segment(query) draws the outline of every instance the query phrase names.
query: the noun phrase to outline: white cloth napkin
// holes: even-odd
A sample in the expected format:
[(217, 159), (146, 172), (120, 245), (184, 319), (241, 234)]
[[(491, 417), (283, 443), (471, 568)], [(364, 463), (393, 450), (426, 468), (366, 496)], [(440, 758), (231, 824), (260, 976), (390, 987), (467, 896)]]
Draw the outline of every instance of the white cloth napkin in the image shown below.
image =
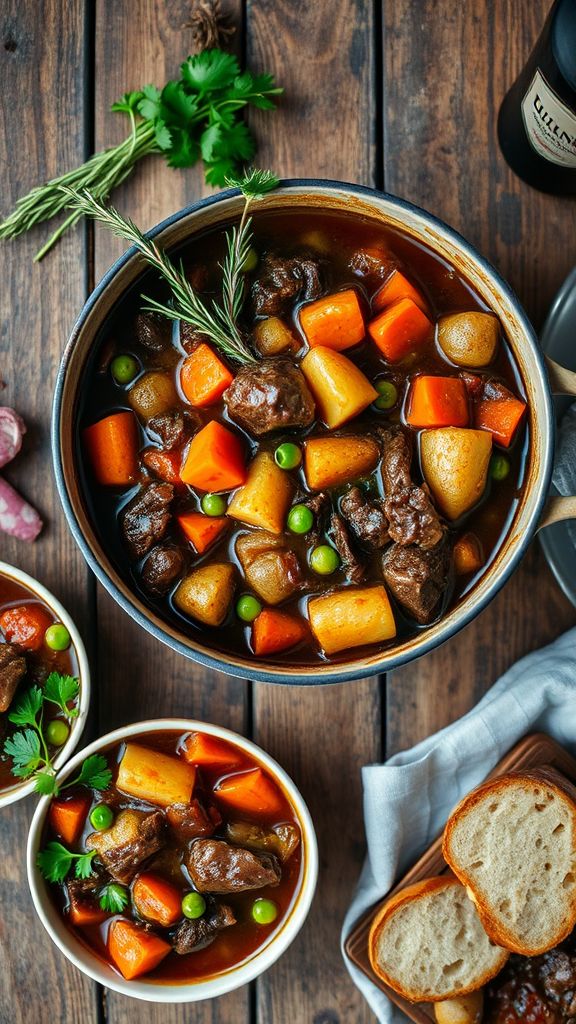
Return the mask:
[[(552, 480), (559, 493), (565, 496), (571, 496), (576, 494), (576, 403), (573, 403), (564, 415), (559, 426), (555, 464)], [(566, 524), (570, 539), (576, 546), (576, 520), (568, 520)]]
[[(389, 891), (395, 880), (409, 868), (439, 834), (450, 812), (459, 800), (482, 780), (520, 738), (531, 732), (545, 732), (576, 754), (576, 631), (575, 627), (548, 646), (522, 659), (504, 674), (474, 709), (457, 722), (426, 739), (410, 750), (399, 753), (383, 764), (363, 767), (364, 813), (368, 855), (354, 898), (343, 925), (342, 943), (362, 913)], [(404, 1024), (406, 1018), (344, 955), (348, 970), (382, 1024)]]

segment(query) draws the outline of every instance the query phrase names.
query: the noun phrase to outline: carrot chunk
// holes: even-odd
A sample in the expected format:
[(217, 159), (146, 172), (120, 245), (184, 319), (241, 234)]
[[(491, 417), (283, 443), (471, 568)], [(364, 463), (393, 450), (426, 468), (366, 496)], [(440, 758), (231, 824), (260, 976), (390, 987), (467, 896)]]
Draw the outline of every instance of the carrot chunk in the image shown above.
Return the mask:
[(72, 924), (79, 927), (85, 926), (98, 925), (111, 915), (100, 907), (95, 900), (74, 900), (70, 905), (68, 912), (69, 919)]
[(310, 348), (320, 345), (339, 351), (346, 349), (360, 342), (365, 337), (365, 325), (357, 294), (352, 288), (325, 297), (304, 306), (300, 311), (300, 322)]
[(306, 627), (303, 621), (282, 611), (265, 608), (253, 622), (252, 637), (254, 652), (257, 656), (267, 656), (290, 648), (301, 642), (307, 635)]
[(277, 786), (261, 768), (253, 768), (247, 771), (231, 775), (222, 780), (214, 791), (215, 797), (227, 806), (236, 810), (256, 815), (263, 814), (270, 815), (280, 812), (282, 808), (281, 794)]
[(526, 404), (515, 396), (504, 386), (495, 382), (490, 382), (486, 385), (481, 399), (477, 402), (475, 410), (475, 427), (491, 431), (495, 442), (505, 447), (509, 447), (526, 410)]
[(161, 451), (155, 448), (147, 448), (142, 455), (142, 462), (146, 469), (165, 482), (175, 485), (181, 484), (180, 474), (181, 454), (171, 451)]
[(24, 604), (5, 610), (0, 616), (0, 627), (9, 643), (14, 643), (29, 650), (38, 650), (43, 646), (45, 632), (52, 624), (52, 619), (40, 604)]
[(453, 551), (454, 561), (454, 568), (457, 575), (463, 575), (479, 571), (485, 563), (484, 555), (481, 543), (478, 537), (474, 534), (470, 532), (461, 536), (455, 543)]
[(180, 476), (183, 482), (204, 491), (227, 491), (243, 484), (246, 478), (246, 471), (243, 444), (240, 439), (216, 420), (212, 420), (193, 437)]
[(427, 309), (427, 305), (426, 301), (421, 293), (400, 271), (395, 269), (375, 295), (372, 301), (372, 307), (375, 312), (379, 312), (388, 306), (401, 299), (408, 298), (412, 300), (424, 313)]
[(422, 375), (414, 378), (410, 391), (406, 420), (411, 426), (419, 428), (430, 428), (450, 426), (457, 427), (467, 426), (469, 420), (467, 394), (464, 382), (459, 377), (429, 376)]
[(195, 732), (189, 735), (181, 748), (182, 756), (190, 763), (197, 766), (233, 766), (239, 763), (239, 754), (231, 744), (212, 736), (203, 733)]
[(129, 921), (122, 919), (117, 919), (111, 924), (108, 935), (108, 951), (113, 962), (125, 978), (129, 980), (150, 972), (166, 957), (171, 950), (170, 944), (152, 933), (146, 931)]
[(432, 328), (432, 324), (427, 317), (411, 298), (403, 298), (393, 303), (368, 324), (368, 332), (389, 362), (395, 362), (402, 359), (426, 340)]
[(138, 431), (135, 417), (132, 411), (123, 411), (109, 415), (83, 430), (83, 441), (95, 478), (99, 484), (110, 486), (125, 486), (135, 481), (138, 471), (137, 453), (138, 449)]
[(48, 816), (49, 823), (54, 832), (70, 845), (74, 844), (78, 839), (83, 829), (90, 802), (87, 797), (79, 796), (66, 799), (53, 799), (50, 805)]
[(182, 916), (182, 894), (176, 887), (152, 872), (146, 872), (139, 875), (132, 888), (132, 901), (141, 917), (159, 924), (164, 927), (168, 927), (176, 923)]
[(197, 553), (201, 554), (210, 547), (230, 524), (230, 520), (226, 517), (212, 517), (196, 512), (189, 512), (177, 517), (178, 524), (187, 538), (193, 545)]
[(183, 393), (189, 402), (196, 407), (202, 407), (210, 405), (218, 401), (224, 391), (233, 380), (233, 374), (217, 356), (209, 345), (201, 342), (183, 362), (180, 373), (180, 382)]

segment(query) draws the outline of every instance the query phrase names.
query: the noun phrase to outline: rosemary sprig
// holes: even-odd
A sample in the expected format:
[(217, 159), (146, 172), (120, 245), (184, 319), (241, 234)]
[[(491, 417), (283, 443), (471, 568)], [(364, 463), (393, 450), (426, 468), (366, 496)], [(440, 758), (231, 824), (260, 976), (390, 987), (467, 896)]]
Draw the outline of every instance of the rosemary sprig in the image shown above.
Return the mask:
[(178, 268), (154, 241), (143, 234), (133, 221), (123, 217), (114, 207), (104, 205), (86, 190), (78, 191), (68, 187), (63, 188), (69, 206), (76, 214), (90, 216), (136, 247), (148, 264), (157, 270), (168, 283), (172, 293), (170, 305), (143, 295), (147, 310), (158, 313), (172, 320), (182, 320), (198, 331), (209, 336), (213, 343), (229, 358), (240, 363), (256, 362), (256, 358), (243, 339), (238, 323), (244, 297), (243, 269), (252, 241), (251, 220), (247, 213), (253, 200), (277, 187), (278, 179), (269, 171), (252, 170), (245, 178), (230, 180), (231, 185), (240, 188), (245, 198), (244, 208), (239, 226), (227, 234), (227, 251), (223, 266), (223, 299), (221, 304), (213, 299), (209, 307), (194, 289), (185, 274), (182, 262)]

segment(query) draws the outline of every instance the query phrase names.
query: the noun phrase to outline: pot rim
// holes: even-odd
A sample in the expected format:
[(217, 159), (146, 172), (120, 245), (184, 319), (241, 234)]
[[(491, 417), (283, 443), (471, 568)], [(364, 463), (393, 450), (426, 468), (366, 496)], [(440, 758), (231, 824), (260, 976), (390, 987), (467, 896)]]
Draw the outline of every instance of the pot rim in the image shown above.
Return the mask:
[(212, 998), (234, 990), (253, 980), (267, 970), (288, 948), (305, 922), (314, 897), (319, 869), (317, 839), (311, 815), (298, 787), (282, 766), (260, 746), (233, 730), (195, 719), (174, 717), (150, 719), (119, 727), (93, 741), (75, 754), (58, 774), (60, 779), (66, 779), (86, 757), (118, 742), (122, 742), (134, 736), (165, 730), (184, 732), (201, 731), (231, 743), (246, 751), (268, 770), (284, 791), (293, 807), (301, 830), (303, 851), (301, 875), (292, 903), (275, 932), (243, 962), (218, 975), (202, 980), (176, 983), (147, 981), (140, 979), (127, 980), (79, 940), (63, 921), (50, 896), (48, 884), (41, 876), (35, 863), (51, 798), (43, 795), (36, 808), (29, 829), (26, 852), (28, 884), (36, 913), (50, 938), (71, 963), (86, 975), (103, 985), (126, 996), (144, 1001), (172, 1004), (189, 1003)]
[[(0, 576), (6, 576), (30, 590), (33, 595), (43, 601), (68, 630), (78, 663), (78, 676), (80, 687), (78, 705), (78, 716), (71, 721), (69, 738), (53, 759), (53, 764), (57, 771), (61, 769), (76, 749), (83, 733), (89, 711), (91, 687), (89, 662), (84, 644), (77, 627), (70, 614), (58, 599), (39, 581), (21, 569), (4, 561), (0, 561)], [(30, 779), (14, 785), (8, 789), (0, 791), (0, 809), (26, 797), (35, 792), (34, 780)]]
[[(417, 635), (418, 650), (385, 651), (371, 658), (318, 666), (299, 665), (287, 670), (278, 665), (261, 665), (254, 660), (185, 644), (151, 621), (115, 584), (94, 554), (82, 531), (68, 494), (60, 448), (60, 424), (67, 367), (83, 324), (113, 279), (138, 253), (133, 245), (110, 266), (87, 299), (75, 323), (62, 356), (55, 387), (51, 428), (54, 471), (59, 495), (70, 530), (85, 559), (99, 581), (115, 600), (141, 627), (175, 651), (204, 666), (255, 681), (289, 685), (316, 685), (351, 681), (393, 670), (420, 657), (441, 645), (466, 626), (485, 608), (502, 588), (517, 567), (535, 534), (548, 493), (552, 473), (555, 431), (553, 406), (543, 354), (540, 350), (535, 332), (516, 294), (499, 273), (462, 235), (439, 218), (413, 203), (372, 187), (330, 179), (290, 178), (281, 180), (273, 195), (295, 189), (306, 189), (386, 201), (398, 209), (422, 218), (427, 225), (436, 228), (487, 275), (510, 304), (538, 366), (545, 404), (540, 413), (548, 428), (536, 479), (525, 487), (533, 487), (532, 507), (522, 535), (510, 553), (506, 566), (492, 578), (486, 590), (463, 610), (456, 606), (453, 618), (436, 634), (425, 632)], [(190, 215), (240, 195), (240, 189), (227, 189), (190, 204), (160, 222), (146, 233), (147, 237), (154, 238)]]

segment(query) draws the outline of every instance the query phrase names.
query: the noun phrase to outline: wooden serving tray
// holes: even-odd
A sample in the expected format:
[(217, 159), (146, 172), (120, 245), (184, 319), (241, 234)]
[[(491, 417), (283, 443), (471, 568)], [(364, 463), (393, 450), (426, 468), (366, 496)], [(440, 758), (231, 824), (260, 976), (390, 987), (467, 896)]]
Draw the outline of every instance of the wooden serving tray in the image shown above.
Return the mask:
[[(576, 783), (576, 760), (562, 747), (548, 736), (540, 733), (526, 736), (504, 757), (486, 778), (493, 778), (513, 771), (545, 766), (552, 766), (566, 776), (571, 782)], [(373, 971), (368, 956), (368, 936), (373, 917), (384, 900), (381, 900), (358, 920), (345, 945), (346, 953), (354, 964), (395, 1004), (416, 1024), (429, 1024), (435, 1020), (432, 1003), (411, 1003), (388, 987)], [(438, 837), (394, 888), (387, 894), (386, 899), (409, 885), (428, 877), (447, 873), (449, 869), (442, 856), (442, 832)]]

